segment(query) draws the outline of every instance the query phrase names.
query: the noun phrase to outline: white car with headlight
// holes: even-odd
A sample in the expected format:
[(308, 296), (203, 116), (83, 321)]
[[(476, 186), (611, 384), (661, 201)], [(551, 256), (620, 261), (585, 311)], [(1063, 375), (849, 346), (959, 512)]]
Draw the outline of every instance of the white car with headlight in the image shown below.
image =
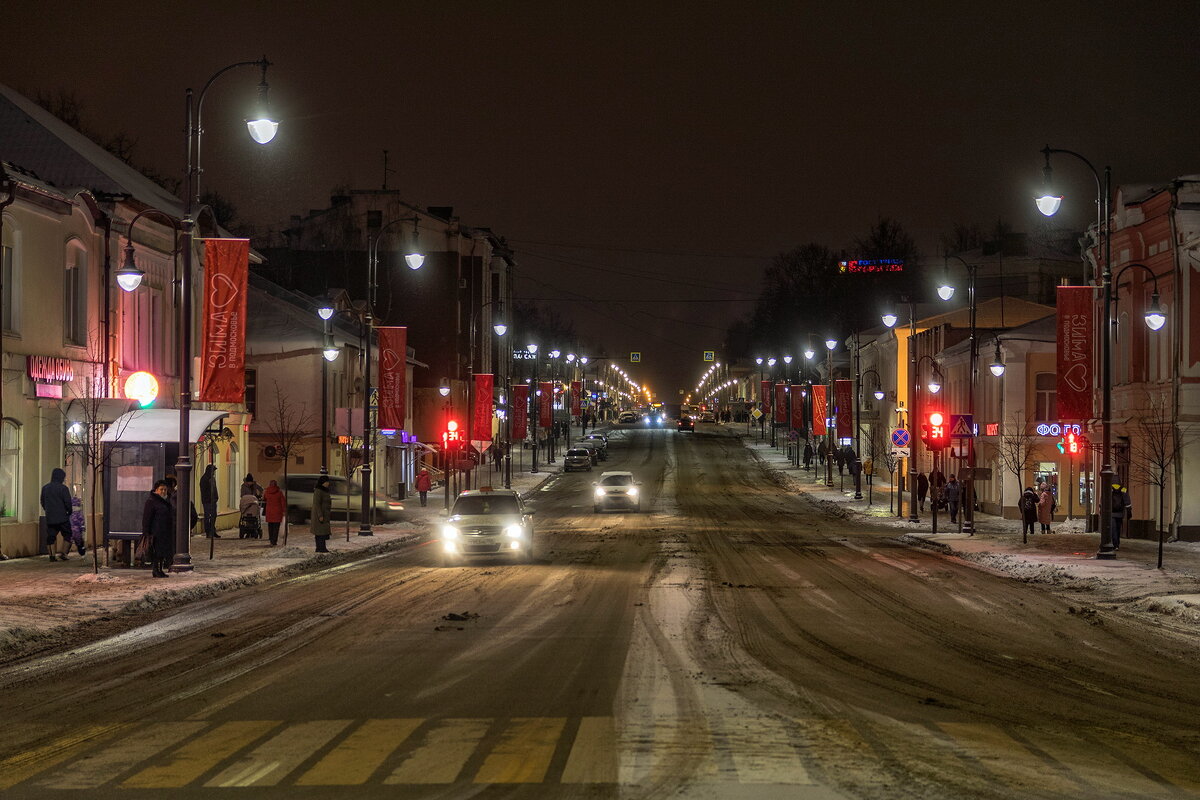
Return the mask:
[(517, 491), (484, 487), (478, 490), (465, 491), (460, 494), (441, 528), (442, 562), (444, 566), (456, 565), (466, 558), (485, 556), (511, 556), (521, 561), (530, 562), (533, 557), (533, 510), (526, 507)]
[(635, 481), (631, 472), (625, 471), (608, 471), (602, 473), (599, 480), (593, 484), (594, 488), (594, 511), (598, 512), (612, 508), (622, 508), (640, 512), (640, 483)]

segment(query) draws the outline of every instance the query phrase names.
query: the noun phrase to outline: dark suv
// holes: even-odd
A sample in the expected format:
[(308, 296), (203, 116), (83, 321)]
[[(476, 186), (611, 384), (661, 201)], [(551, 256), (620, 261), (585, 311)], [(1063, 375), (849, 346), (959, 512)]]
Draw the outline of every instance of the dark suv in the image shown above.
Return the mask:
[(694, 424), (692, 418), (689, 416), (681, 416), (677, 425), (679, 431), (685, 431), (694, 432)]

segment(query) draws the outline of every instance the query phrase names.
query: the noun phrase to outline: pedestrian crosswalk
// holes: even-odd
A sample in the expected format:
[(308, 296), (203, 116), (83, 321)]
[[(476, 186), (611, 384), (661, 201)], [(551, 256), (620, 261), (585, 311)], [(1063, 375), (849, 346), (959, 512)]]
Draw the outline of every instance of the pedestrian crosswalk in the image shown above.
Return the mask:
[(1043, 731), (971, 722), (895, 723), (775, 717), (656, 719), (648, 724), (601, 716), (573, 717), (328, 719), (310, 720), (163, 721), (71, 727), (48, 732), (44, 725), (8, 726), (4, 740), (19, 743), (0, 764), (0, 790), (29, 789), (23, 796), (39, 796), (42, 790), (150, 789), (274, 787), (348, 787), (378, 785), (486, 784), (643, 785), (662, 783), (818, 787), (839, 767), (919, 758), (929, 775), (957, 768), (1016, 793), (1036, 787), (1038, 796), (1200, 797), (1200, 755), (1135, 736), (1104, 731)]

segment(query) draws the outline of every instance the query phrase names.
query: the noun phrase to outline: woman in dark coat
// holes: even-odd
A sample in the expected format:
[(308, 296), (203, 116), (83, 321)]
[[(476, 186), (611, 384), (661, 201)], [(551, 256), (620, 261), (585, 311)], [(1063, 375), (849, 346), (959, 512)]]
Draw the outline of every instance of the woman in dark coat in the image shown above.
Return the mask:
[(1039, 497), (1032, 487), (1026, 487), (1018, 504), (1021, 513), (1023, 524), (1023, 535), (1034, 534), (1034, 526), (1038, 521), (1038, 509)]
[(929, 478), (922, 472), (917, 475), (917, 495), (919, 503), (919, 510), (923, 512), (925, 503), (929, 492)]
[(146, 501), (143, 513), (142, 533), (150, 539), (147, 550), (153, 569), (152, 573), (154, 577), (169, 577), (164, 568), (170, 564), (174, 556), (174, 514), (168, 498), (168, 485), (166, 481), (158, 480)]
[(319, 553), (329, 552), (326, 545), (331, 533), (331, 525), (330, 520), (332, 507), (331, 496), (329, 490), (329, 478), (326, 474), (318, 478), (313, 491), (311, 528), (314, 535), (316, 546), (315, 551)]

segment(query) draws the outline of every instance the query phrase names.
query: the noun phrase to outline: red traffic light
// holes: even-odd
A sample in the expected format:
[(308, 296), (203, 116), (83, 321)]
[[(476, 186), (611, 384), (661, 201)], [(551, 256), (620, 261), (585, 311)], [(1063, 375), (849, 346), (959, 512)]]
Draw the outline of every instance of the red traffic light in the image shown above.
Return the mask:
[(442, 435), (444, 445), (451, 447), (460, 444), (463, 440), (463, 432), (460, 430), (458, 421), (453, 420), (449, 420), (446, 425), (446, 429)]
[(943, 413), (939, 411), (927, 412), (925, 420), (921, 425), (921, 437), (924, 444), (931, 450), (940, 450), (946, 447), (948, 443), (948, 427)]

